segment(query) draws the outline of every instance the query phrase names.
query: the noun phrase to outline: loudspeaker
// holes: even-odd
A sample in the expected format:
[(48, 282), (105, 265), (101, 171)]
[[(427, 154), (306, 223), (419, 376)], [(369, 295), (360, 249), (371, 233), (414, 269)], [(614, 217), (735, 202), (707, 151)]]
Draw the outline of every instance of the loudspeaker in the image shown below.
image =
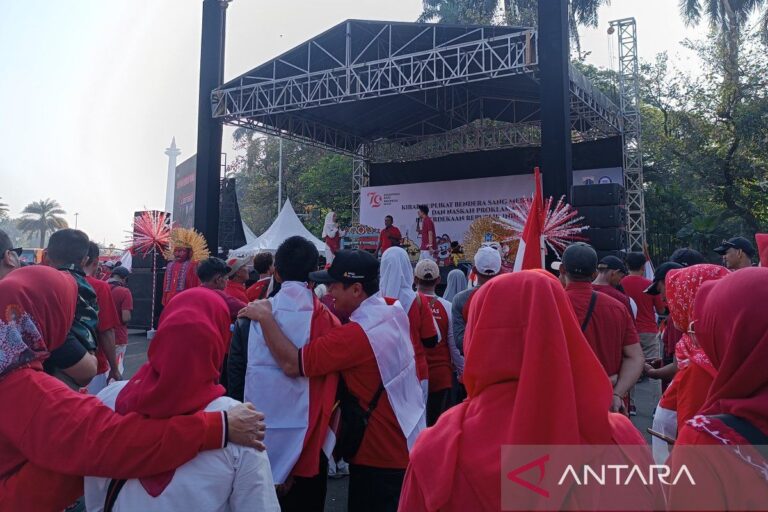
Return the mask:
[(572, 205), (576, 207), (583, 206), (597, 206), (620, 205), (625, 204), (625, 190), (620, 184), (614, 183), (607, 184), (581, 185), (572, 187)]
[(584, 217), (585, 224), (593, 228), (618, 227), (624, 227), (627, 222), (627, 212), (625, 207), (621, 206), (581, 206), (577, 208), (579, 215)]
[(617, 257), (623, 261), (626, 259), (627, 252), (623, 250), (611, 250), (605, 251), (601, 250), (597, 250), (598, 261), (600, 261), (607, 256), (613, 256)]
[(597, 251), (616, 251), (624, 249), (627, 245), (627, 238), (626, 231), (622, 228), (590, 228), (583, 233), (589, 240), (589, 244)]
[(127, 285), (133, 296), (133, 303), (134, 307), (128, 328), (143, 329), (148, 330), (150, 327), (150, 323), (152, 296), (153, 288), (155, 294), (155, 327), (161, 310), (162, 291), (165, 273), (164, 269), (159, 269), (156, 273), (156, 282), (153, 287), (152, 278), (152, 272), (150, 268), (138, 268), (134, 267), (128, 278)]

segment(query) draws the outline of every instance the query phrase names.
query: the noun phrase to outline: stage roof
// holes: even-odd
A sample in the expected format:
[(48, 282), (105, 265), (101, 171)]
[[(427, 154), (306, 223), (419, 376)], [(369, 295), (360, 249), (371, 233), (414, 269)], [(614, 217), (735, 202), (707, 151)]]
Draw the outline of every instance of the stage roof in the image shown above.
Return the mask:
[[(214, 116), (229, 124), (302, 141), (347, 154), (358, 154), (371, 161), (405, 161), (476, 150), (540, 145), (537, 33), (534, 29), (518, 27), (475, 26), (348, 20), (217, 88), (212, 94)], [(618, 107), (576, 70), (571, 68), (571, 116), (574, 141), (593, 140), (621, 134), (621, 121)]]

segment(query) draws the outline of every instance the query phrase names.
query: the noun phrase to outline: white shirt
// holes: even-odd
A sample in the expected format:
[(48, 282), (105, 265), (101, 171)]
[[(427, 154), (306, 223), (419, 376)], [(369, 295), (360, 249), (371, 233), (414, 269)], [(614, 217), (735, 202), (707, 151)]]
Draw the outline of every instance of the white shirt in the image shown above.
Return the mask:
[[(153, 498), (144, 489), (138, 479), (128, 480), (120, 492), (113, 508), (114, 512), (179, 511), (233, 512), (244, 511), (280, 511), (267, 453), (229, 443), (225, 448), (201, 452), (193, 459), (177, 469), (171, 482), (158, 497)], [(85, 477), (85, 495), (86, 507), (89, 512), (102, 512), (109, 478)], [(112, 384), (96, 395), (103, 403), (114, 410), (117, 395), (128, 382), (123, 380)], [(220, 397), (211, 402), (204, 410), (208, 411), (226, 411), (241, 403), (228, 397)]]

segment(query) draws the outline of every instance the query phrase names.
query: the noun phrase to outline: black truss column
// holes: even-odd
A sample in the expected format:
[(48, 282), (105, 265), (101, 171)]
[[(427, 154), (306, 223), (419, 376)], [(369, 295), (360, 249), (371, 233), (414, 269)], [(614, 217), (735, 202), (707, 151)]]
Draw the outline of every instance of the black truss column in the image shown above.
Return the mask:
[(218, 254), (219, 205), (222, 137), (222, 124), (212, 116), (211, 92), (223, 82), (226, 15), (228, 0), (203, 0), (203, 9), (199, 91), (198, 118), (197, 157), (194, 216), (194, 227), (204, 235), (213, 254)]
[(541, 130), (541, 162), (543, 193), (545, 197), (551, 196), (556, 200), (564, 194), (570, 203), (572, 180), (572, 166), (570, 114), (568, 0), (543, 0), (538, 2), (538, 54), (540, 78)]

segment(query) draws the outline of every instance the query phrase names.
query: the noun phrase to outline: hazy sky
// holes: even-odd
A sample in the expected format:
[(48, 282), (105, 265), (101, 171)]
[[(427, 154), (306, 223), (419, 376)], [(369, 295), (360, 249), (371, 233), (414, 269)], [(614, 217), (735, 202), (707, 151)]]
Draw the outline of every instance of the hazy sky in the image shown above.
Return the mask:
[[(179, 162), (195, 153), (200, 33), (202, 0), (0, 0), (0, 196), (16, 217), (29, 202), (49, 197), (58, 200), (67, 212), (67, 218), (74, 227), (74, 212), (80, 213), (78, 226), (97, 241), (121, 245), (131, 224), (133, 210), (164, 207), (167, 161), (164, 151), (174, 135), (182, 152)], [(233, 0), (228, 10), (226, 79), (232, 78), (348, 18), (413, 21), (421, 11), (421, 0)], [(676, 0), (613, 0), (612, 6), (601, 9), (599, 29), (582, 31), (583, 49), (592, 51), (588, 61), (607, 68), (616, 54), (616, 42), (606, 34), (609, 20), (632, 16), (637, 19), (640, 57), (647, 59), (666, 49), (686, 67), (696, 67), (678, 41), (705, 35), (705, 28), (686, 29), (679, 18)], [(231, 149), (231, 130), (225, 129), (224, 148)]]

